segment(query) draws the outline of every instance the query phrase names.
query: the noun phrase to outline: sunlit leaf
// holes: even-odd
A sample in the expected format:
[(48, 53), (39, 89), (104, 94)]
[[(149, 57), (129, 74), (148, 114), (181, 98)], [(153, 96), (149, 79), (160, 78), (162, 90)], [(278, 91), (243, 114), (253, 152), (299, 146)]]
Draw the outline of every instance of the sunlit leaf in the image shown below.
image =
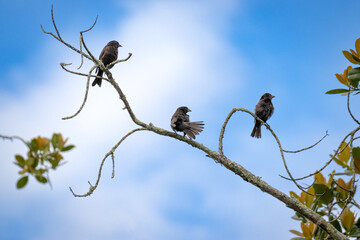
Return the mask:
[(347, 86), (349, 86), (349, 82), (344, 78), (343, 74), (338, 74), (336, 73), (335, 75), (339, 82)]
[(303, 237), (304, 235), (298, 231), (294, 230), (289, 230), (290, 232), (298, 236)]
[(312, 238), (312, 234), (308, 226), (302, 222), (301, 223), (301, 227), (303, 236), (307, 239), (311, 240)]
[(354, 49), (350, 49), (351, 54), (357, 57), (360, 57), (358, 56), (357, 55), (356, 51), (352, 50)]
[(335, 157), (333, 156), (335, 155), (330, 154), (330, 157), (333, 158), (333, 159), (336, 163), (344, 168), (347, 168), (347, 165), (345, 164), (337, 158)]
[(36, 139), (35, 137), (36, 144), (38, 149), (40, 150), (44, 150), (48, 143), (49, 143), (49, 139), (40, 137), (39, 135)]
[(324, 185), (326, 184), (326, 180), (324, 176), (319, 172), (320, 173), (318, 173), (314, 175), (315, 183), (320, 184), (324, 184)]
[(346, 199), (347, 195), (348, 192), (345, 190), (349, 188), (347, 188), (347, 185), (343, 179), (341, 178), (340, 177), (337, 181), (336, 191), (339, 193), (340, 193), (342, 199)]
[(20, 178), (17, 183), (16, 186), (18, 189), (23, 188), (28, 182), (28, 176), (23, 176), (25, 177)]
[(333, 175), (335, 172), (335, 171), (334, 169), (331, 175), (330, 173), (330, 176), (327, 185), (326, 183), (327, 187), (331, 188), (332, 184), (334, 179), (333, 180)]
[(339, 160), (344, 163), (347, 164), (348, 160), (349, 162), (350, 156), (350, 149), (349, 145), (345, 142), (344, 141), (341, 145), (340, 149), (340, 153), (338, 155)]
[(360, 55), (360, 38), (358, 38), (355, 42), (355, 49), (357, 53), (357, 56), (360, 57), (359, 53)]
[(294, 197), (299, 200), (300, 200), (300, 198), (295, 192), (291, 191), (290, 192), (290, 196)]
[(349, 52), (345, 50), (342, 51), (344, 55), (347, 59), (349, 61), (354, 64), (360, 64), (360, 59), (356, 56), (353, 55)]
[(344, 227), (347, 232), (351, 229), (354, 223), (355, 218), (354, 213), (351, 212), (349, 208), (350, 207), (346, 207), (344, 211), (342, 213), (340, 217), (341, 223), (343, 227)]

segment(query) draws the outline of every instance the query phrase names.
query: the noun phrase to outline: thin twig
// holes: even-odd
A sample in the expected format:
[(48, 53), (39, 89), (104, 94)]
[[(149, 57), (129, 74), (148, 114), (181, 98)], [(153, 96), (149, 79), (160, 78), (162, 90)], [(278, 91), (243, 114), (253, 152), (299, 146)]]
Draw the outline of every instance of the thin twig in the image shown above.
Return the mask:
[[(91, 27), (89, 29), (82, 31), (81, 32), (79, 42), (80, 40), (80, 51), (82, 51), (82, 33), (92, 30), (92, 28), (96, 25), (98, 17), (98, 16), (97, 14), (95, 21)], [(81, 63), (79, 67), (77, 68), (80, 69), (82, 67), (83, 63), (83, 57), (81, 54)]]
[(51, 6), (51, 14), (53, 25), (56, 31), (57, 35), (61, 41), (63, 41), (57, 28), (54, 17), (53, 10), (53, 3)]
[[(296, 180), (302, 180), (310, 177), (315, 175), (315, 174), (319, 173), (325, 169), (334, 159), (335, 157), (343, 151), (344, 151), (347, 145), (342, 148), (341, 147), (342, 143), (347, 141), (345, 140), (351, 135), (351, 131), (350, 133), (346, 135), (342, 141), (341, 141), (339, 146), (335, 152), (335, 153), (330, 159), (328, 162), (326, 162), (324, 166), (318, 170), (317, 170), (313, 173), (307, 175), (303, 177), (297, 178), (294, 179)], [(279, 176), (287, 180), (292, 180), (284, 176), (280, 175)], [(360, 127), (359, 127), (356, 129), (354, 130), (360, 129)]]
[(111, 68), (118, 63), (128, 61), (132, 55), (132, 53), (128, 53), (128, 57), (124, 59), (116, 60), (112, 62), (106, 66), (106, 69), (110, 69)]
[[(350, 109), (350, 104), (349, 106), (350, 98), (350, 91), (347, 95), (347, 105), (348, 111), (353, 120), (359, 125), (360, 125), (360, 123), (353, 115)], [(349, 88), (350, 90), (350, 87)]]
[(326, 133), (319, 141), (312, 145), (308, 147), (298, 150), (291, 151), (289, 150), (283, 150), (284, 152), (289, 153), (297, 153), (310, 149), (314, 147), (322, 141), (322, 140), (328, 136), (329, 136), (328, 133), (328, 131), (326, 131)]
[[(89, 75), (89, 74), (82, 73), (78, 72), (72, 71), (66, 68), (65, 66), (71, 65), (71, 63), (60, 63), (60, 66), (66, 71), (75, 75), (78, 75), (88, 77)], [(101, 76), (94, 75), (90, 75), (90, 78), (92, 77), (104, 79), (104, 80), (109, 81), (109, 79), (105, 77)]]
[(86, 102), (89, 90), (90, 81), (91, 73), (96, 67), (97, 66), (93, 66), (90, 70), (88, 76), (86, 86), (86, 90), (83, 102), (79, 109), (76, 113), (72, 115), (67, 117), (63, 117), (62, 120), (65, 120), (70, 119), (76, 116), (80, 113), (84, 106)]
[(121, 143), (129, 136), (134, 133), (138, 131), (147, 130), (146, 128), (137, 128), (135, 129), (134, 129), (128, 133), (123, 137), (121, 139), (105, 156), (102, 161), (99, 168), (98, 177), (96, 181), (95, 185), (91, 185), (91, 184), (89, 181), (90, 186), (89, 190), (87, 193), (83, 194), (75, 194), (73, 191), (71, 187), (70, 188), (69, 186), (70, 190), (75, 197), (86, 197), (91, 195), (97, 187), (99, 183), (101, 176), (102, 168), (105, 162), (105, 161), (108, 157), (108, 156), (112, 155), (113, 163), (112, 179), (114, 176), (114, 157), (113, 159), (114, 152)]
[(0, 138), (5, 139), (3, 140), (7, 139), (13, 141), (15, 139), (22, 141), (27, 147), (28, 145), (28, 143), (22, 138), (18, 136), (10, 136), (0, 135)]

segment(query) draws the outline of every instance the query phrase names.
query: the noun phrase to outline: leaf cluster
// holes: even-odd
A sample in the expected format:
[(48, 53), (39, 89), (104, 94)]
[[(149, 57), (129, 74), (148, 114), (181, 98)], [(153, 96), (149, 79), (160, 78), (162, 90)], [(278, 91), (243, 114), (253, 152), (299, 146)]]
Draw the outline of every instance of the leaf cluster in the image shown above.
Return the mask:
[(49, 172), (50, 169), (56, 170), (57, 168), (65, 163), (64, 159), (61, 153), (68, 151), (74, 148), (74, 145), (66, 145), (68, 139), (64, 140), (61, 133), (54, 133), (50, 139), (45, 137), (41, 137), (39, 136), (30, 140), (30, 141), (25, 143), (29, 149), (26, 156), (15, 155), (15, 160), (14, 164), (22, 169), (18, 172), (21, 177), (17, 182), (16, 187), (20, 189), (26, 186), (28, 182), (30, 176), (34, 176), (37, 181), (44, 184), (49, 183), (50, 185)]
[[(327, 179), (320, 173), (314, 174), (314, 182), (310, 188), (305, 192), (303, 192), (299, 195), (292, 191), (290, 193), (291, 196), (297, 199), (302, 203), (320, 215), (327, 217), (329, 222), (339, 231), (350, 237), (360, 239), (360, 219), (355, 212), (350, 209), (350, 206), (353, 205), (353, 198), (356, 192), (355, 178), (357, 174), (360, 174), (359, 168), (360, 164), (360, 149), (358, 146), (351, 151), (348, 143), (343, 142), (341, 146), (342, 151), (334, 156), (331, 155), (337, 164), (342, 167), (345, 171), (337, 173), (334, 170)], [(302, 231), (291, 230), (289, 231), (298, 236), (291, 240), (312, 239), (323, 239), (327, 237), (327, 233), (297, 212), (292, 218), (301, 221), (300, 226)], [(346, 182), (343, 178), (337, 177), (340, 175), (349, 175), (352, 177)], [(350, 164), (351, 155), (355, 164)]]
[[(355, 92), (355, 94), (359, 94), (360, 92), (359, 86), (360, 76), (360, 67), (357, 67), (353, 68), (352, 66), (348, 66), (341, 75), (337, 73), (335, 75), (339, 82), (347, 87), (348, 88), (345, 88), (333, 89), (326, 92), (326, 94), (349, 94)], [(358, 65), (360, 65), (360, 38), (356, 40), (355, 45), (355, 50), (351, 49), (348, 51), (344, 50), (343, 53), (346, 59), (351, 63)]]

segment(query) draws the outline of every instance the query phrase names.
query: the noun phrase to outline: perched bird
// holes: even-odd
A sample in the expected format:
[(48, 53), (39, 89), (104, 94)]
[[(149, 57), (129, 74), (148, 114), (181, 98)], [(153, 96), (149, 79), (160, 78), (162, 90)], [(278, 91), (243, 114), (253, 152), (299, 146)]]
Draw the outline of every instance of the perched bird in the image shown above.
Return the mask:
[[(255, 111), (256, 116), (258, 117), (265, 122), (271, 117), (274, 111), (274, 107), (271, 100), (276, 96), (272, 96), (270, 93), (266, 93), (261, 96), (261, 97), (258, 103), (256, 104)], [(255, 124), (250, 137), (261, 138), (261, 122), (255, 119)]]
[(195, 135), (197, 135), (201, 132), (202, 132), (204, 128), (204, 124), (203, 121), (194, 122), (190, 122), (189, 120), (189, 116), (186, 112), (191, 112), (191, 110), (185, 106), (181, 106), (183, 107), (179, 107), (173, 115), (171, 119), (171, 127), (174, 131), (178, 131), (183, 132), (185, 137), (185, 133), (190, 139), (196, 139)]
[[(113, 40), (114, 41), (110, 41), (103, 49), (100, 54), (99, 59), (100, 60), (102, 61), (105, 67), (112, 62), (116, 60), (117, 60), (118, 54), (118, 48), (121, 47), (122, 47), (118, 42)], [(93, 81), (92, 86), (99, 85), (100, 88), (101, 86), (102, 80), (101, 78), (97, 78)], [(102, 77), (103, 75), (103, 71), (98, 67), (96, 70), (97, 76)]]

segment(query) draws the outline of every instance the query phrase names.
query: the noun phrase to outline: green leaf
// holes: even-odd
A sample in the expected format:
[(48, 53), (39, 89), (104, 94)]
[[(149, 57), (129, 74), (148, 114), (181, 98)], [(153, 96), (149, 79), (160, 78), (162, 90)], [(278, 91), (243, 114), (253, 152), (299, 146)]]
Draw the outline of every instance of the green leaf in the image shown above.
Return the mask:
[(358, 74), (349, 75), (348, 79), (349, 79), (351, 85), (355, 88), (357, 88), (360, 80), (360, 73), (356, 73)]
[(291, 240), (306, 240), (306, 238), (298, 237), (294, 237), (294, 238), (289, 239)]
[(352, 76), (353, 75), (359, 74), (360, 72), (360, 67), (355, 67), (357, 68), (353, 68), (348, 71), (348, 77)]
[(333, 225), (340, 233), (342, 231), (341, 226), (338, 220), (332, 221), (333, 220), (332, 216), (331, 219), (328, 219), (332, 222), (330, 222), (332, 226)]
[(354, 159), (355, 171), (356, 173), (360, 174), (360, 147), (354, 147), (352, 150), (352, 154)]
[(360, 237), (360, 228), (359, 228), (355, 225), (354, 224), (349, 233), (350, 238), (351, 237)]
[(51, 140), (52, 145), (54, 149), (58, 148), (60, 143), (60, 138), (59, 134), (54, 133)]
[(25, 159), (20, 155), (15, 155), (15, 159), (16, 159), (19, 166), (23, 167), (25, 164)]
[(39, 159), (38, 158), (34, 158), (32, 163), (31, 166), (34, 170), (38, 165), (39, 163)]
[(325, 93), (326, 94), (333, 94), (346, 93), (350, 91), (347, 89), (332, 89), (334, 90), (330, 90)]
[(317, 196), (317, 197), (321, 203), (324, 203), (326, 205), (330, 204), (332, 202), (333, 198), (333, 194), (332, 192), (326, 185), (322, 184), (313, 184), (313, 187), (315, 191), (315, 194), (320, 195), (322, 196)]
[(45, 176), (40, 175), (36, 175), (35, 177), (39, 182), (43, 183), (47, 183), (48, 182), (47, 178), (43, 177)]
[(37, 147), (36, 140), (34, 139), (33, 138), (29, 144), (28, 142), (28, 144), (30, 151), (35, 152), (37, 152), (38, 148)]
[(68, 151), (74, 148), (76, 146), (72, 145), (68, 145), (64, 147), (59, 151), (63, 152)]
[(25, 177), (20, 178), (17, 183), (16, 185), (17, 189), (20, 189), (24, 187), (28, 182), (28, 176), (23, 176)]

